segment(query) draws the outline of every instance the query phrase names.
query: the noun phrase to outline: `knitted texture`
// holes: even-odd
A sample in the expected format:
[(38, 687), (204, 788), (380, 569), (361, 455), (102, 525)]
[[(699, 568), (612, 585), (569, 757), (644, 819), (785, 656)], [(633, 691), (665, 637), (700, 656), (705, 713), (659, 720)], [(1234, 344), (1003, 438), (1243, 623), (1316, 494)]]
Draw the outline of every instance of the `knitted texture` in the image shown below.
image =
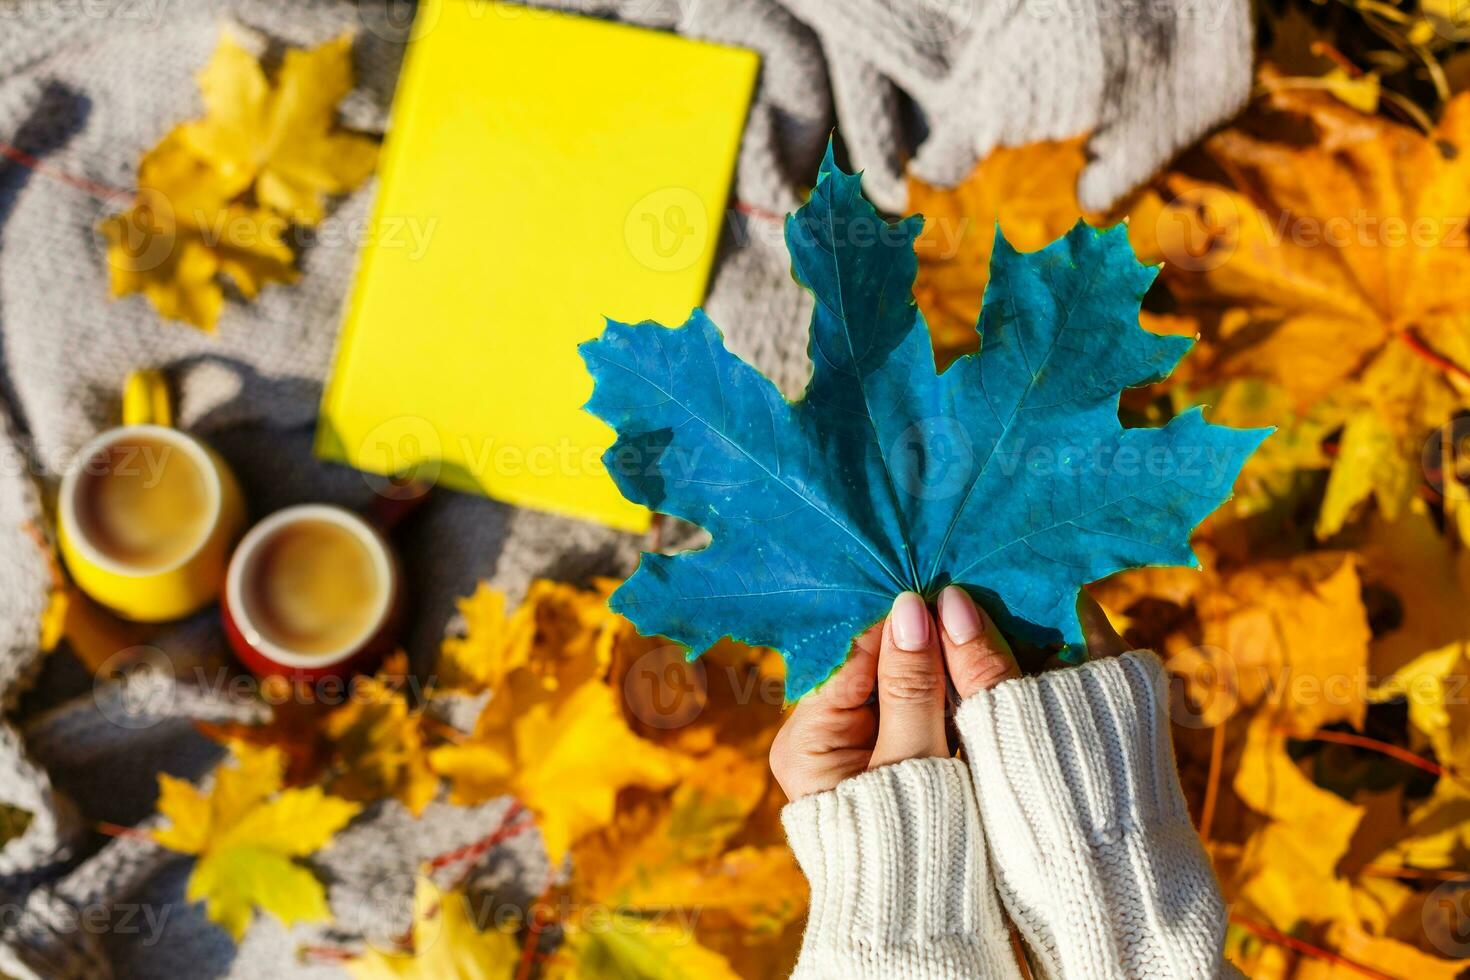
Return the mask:
[(1047, 978), (1204, 978), (1222, 975), (1225, 907), (1208, 859), (1190, 820), (1178, 780), (1168, 724), (1166, 674), (1152, 653), (1138, 652), (1007, 682), (964, 701), (956, 720), (972, 770), (997, 889), (1033, 955), (1038, 974)]
[(935, 758), (904, 761), (845, 780), (837, 788), (789, 803), (781, 815), (793, 851), (811, 886), (811, 906), (795, 978), (890, 978), (1020, 977), (997, 898), (989, 879), (974, 792), (962, 761)]
[[(817, 31), (830, 66), (840, 126), (858, 167), (865, 170), (864, 189), (882, 208), (899, 209), (905, 200), (904, 164), (911, 149), (913, 174), (944, 187), (964, 179), (976, 162), (997, 147), (1092, 132), (1089, 150), (1093, 158), (1079, 181), (1079, 198), (1086, 209), (1105, 210), (1161, 164), (1245, 103), (1251, 80), (1251, 20), (1246, 0), (1223, 0), (1217, 3), (1139, 3), (1134, 0), (921, 0), (907, 4), (878, 0), (784, 0)], [(905, 102), (918, 107), (920, 123), (905, 125)]]
[[(238, 949), (185, 899), (178, 865), (121, 838), (86, 856), (77, 820), (135, 823), (151, 810), (157, 771), (203, 777), (219, 752), (191, 729), (192, 717), (251, 717), (259, 705), (220, 702), (204, 690), (169, 685), (199, 668), (217, 678), (224, 649), (211, 612), (168, 627), (149, 640), (161, 659), (149, 673), (99, 686), (39, 650), (37, 627), (52, 579), (30, 529), (44, 525), (42, 502), (81, 445), (118, 419), (117, 399), (126, 372), (141, 365), (163, 368), (176, 391), (178, 421), (217, 447), (241, 477), (254, 516), (310, 499), (361, 507), (373, 499), (373, 485), (359, 473), (312, 458), (311, 433), (374, 187), (372, 182), (335, 202), (300, 254), (298, 283), (265, 289), (253, 303), (227, 302), (214, 336), (161, 320), (141, 296), (108, 300), (106, 259), (95, 223), (126, 205), (140, 156), (178, 122), (202, 112), (194, 73), (207, 62), (224, 24), (270, 63), (283, 45), (306, 46), (352, 31), (357, 85), (340, 107), (345, 125), (381, 132), (409, 30), (405, 5), (326, 0), (148, 0), (102, 4), (0, 1), (0, 138), (40, 161), (35, 168), (0, 158), (0, 698), (12, 719), (29, 687), (18, 727), (0, 721), (0, 800), (34, 814), (26, 833), (0, 847), (0, 896), (27, 915), (0, 935), (0, 971), (15, 977), (107, 976), (109, 961), (127, 976), (307, 977), (340, 972), (290, 955), (296, 942), (326, 941), (320, 931), (288, 933), (267, 917), (258, 919)], [(810, 372), (805, 350), (810, 297), (792, 283), (778, 216), (794, 207), (810, 182), (837, 111), (842, 134), (889, 208), (902, 208), (894, 180), (911, 149), (929, 179), (958, 180), (994, 139), (983, 134), (1003, 117), (1005, 140), (1041, 139), (1085, 118), (1041, 111), (1067, 102), (1072, 62), (1052, 56), (1071, 28), (1057, 31), (1024, 67), (1020, 52), (991, 74), (955, 72), (1032, 36), (1016, 32), (1009, 1), (968, 20), (964, 45), (943, 26), (954, 18), (902, 0), (867, 0), (858, 8), (783, 0), (568, 0), (543, 4), (756, 49), (763, 59), (706, 306), (734, 349), (795, 395)], [(406, 644), (415, 670), (427, 674), (456, 599), (486, 578), (516, 601), (531, 578), (627, 574), (636, 559), (639, 539), (582, 522), (446, 492), (430, 500), (396, 535), (416, 613)], [(1177, 30), (1111, 77), (1134, 80), (1114, 95), (1072, 93), (1081, 104), (1102, 100), (1140, 125), (1135, 177), (1162, 163), (1177, 135), (1176, 119), (1222, 114), (1249, 74), (1242, 47), (1232, 38), (1206, 53), (1176, 45)], [(373, 828), (392, 826), (396, 860), (442, 838), (462, 842), (489, 828), (481, 811), (436, 805), (409, 829), (396, 806), (373, 808), (318, 861), (339, 868), (375, 868), (385, 860)], [(105, 907), (130, 894), (139, 907), (171, 911), (158, 942), (114, 928), (97, 940), (59, 906), (84, 877), (89, 902)], [(1121, 0), (1068, 0), (1120, 37), (1094, 43), (1092, 27), (1077, 29), (1096, 53), (1133, 44)], [(531, 879), (542, 874), (534, 834), (502, 848)], [(1025, 84), (1050, 93), (1023, 117), (1011, 86), (1025, 69)], [(929, 115), (927, 140), (915, 140), (903, 90)], [(1190, 70), (1185, 53), (1197, 55), (1203, 94), (1170, 80)], [(393, 878), (395, 910), (412, 896), (411, 874)], [(334, 887), (333, 913), (350, 917), (354, 899)], [(1241, 0), (1227, 0), (1221, 23), (1233, 23)]]

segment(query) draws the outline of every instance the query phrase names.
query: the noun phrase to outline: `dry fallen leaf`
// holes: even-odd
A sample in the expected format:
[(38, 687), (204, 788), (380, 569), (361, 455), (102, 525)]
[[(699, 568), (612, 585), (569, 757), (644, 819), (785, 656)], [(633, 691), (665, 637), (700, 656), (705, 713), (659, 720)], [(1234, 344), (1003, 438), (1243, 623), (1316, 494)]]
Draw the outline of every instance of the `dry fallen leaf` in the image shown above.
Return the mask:
[(294, 255), (285, 238), (287, 223), (282, 217), (246, 203), (231, 200), (211, 186), (212, 168), (190, 155), (175, 133), (146, 154), (139, 168), (139, 192), (132, 208), (104, 219), (99, 228), (107, 241), (111, 292), (114, 298), (141, 292), (165, 318), (182, 320), (204, 330), (213, 330), (223, 307), (224, 293), (219, 277), (228, 278), (246, 298), (253, 298), (267, 282), (295, 282)]
[[(507, 664), (517, 664), (501, 677), (467, 741), (435, 748), (430, 754), (431, 768), (451, 781), (450, 801), (465, 806), (510, 792), (535, 813), (550, 859), (557, 864), (577, 838), (611, 821), (618, 791), (626, 786), (664, 787), (678, 776), (678, 757), (633, 733), (607, 680), (611, 635), (621, 620), (606, 609), (606, 591), (589, 591), (538, 580), (513, 617), (494, 614), (468, 619), (481, 630), (449, 646), (454, 675), (469, 678), (492, 677)], [(512, 640), (529, 645), (514, 654), (505, 653)]]
[(213, 331), (224, 304), (223, 277), (246, 299), (254, 298), (266, 283), (295, 281), (294, 254), (286, 235), (290, 225), (315, 225), (323, 216), (323, 195), (345, 193), (364, 181), (376, 164), (376, 143), (368, 137), (335, 128), (335, 104), (352, 87), (351, 38), (345, 36), (310, 50), (288, 50), (274, 86), (267, 80), (257, 60), (226, 34), (199, 79), (207, 113), (204, 119), (177, 125), (140, 161), (137, 199), (127, 210), (104, 219), (98, 227), (107, 242), (111, 294), (116, 297), (142, 292), (163, 316)]
[[(1157, 649), (1180, 679), (1184, 694), (1200, 713), (1196, 723), (1211, 727), (1238, 713), (1268, 708), (1295, 732), (1306, 734), (1331, 723), (1346, 722), (1360, 728), (1367, 705), (1369, 646), (1371, 635), (1361, 596), (1361, 583), (1353, 556), (1339, 552), (1317, 552), (1218, 570), (1208, 548), (1202, 548), (1203, 573), (1185, 569), (1146, 569), (1115, 576), (1096, 588), (1098, 601), (1130, 618), (1130, 641)], [(1166, 602), (1173, 612), (1154, 623), (1148, 619), (1151, 603)]]
[(309, 856), (323, 847), (360, 810), (357, 804), (326, 795), (319, 787), (281, 790), (283, 760), (276, 750), (237, 745), (233, 765), (222, 765), (215, 771), (213, 787), (205, 793), (186, 781), (159, 773), (158, 811), (170, 824), (151, 835), (161, 846), (197, 857), (187, 885), (186, 897), (191, 901), (205, 900), (207, 916), (239, 941), (257, 907), (273, 914), (283, 923), (326, 921), (330, 916), (322, 886), (309, 870), (292, 859)]
[(596, 679), (531, 703), (500, 691), (482, 713), (472, 737), (461, 744), (440, 746), (429, 754), (432, 768), (451, 781), (451, 803), (468, 806), (511, 792), (535, 814), (551, 863), (558, 864), (576, 838), (611, 821), (618, 790), (630, 785), (666, 786), (676, 778), (678, 770), (673, 756), (629, 732), (611, 688)]
[(657, 917), (646, 917), (613, 913), (600, 919), (593, 928), (578, 922), (565, 925), (565, 942), (547, 966), (547, 980), (679, 980), (686, 978), (704, 980), (738, 980), (739, 976), (725, 957), (705, 947), (695, 940), (686, 924)]
[(1353, 109), (1319, 91), (1279, 87), (1269, 92), (1255, 118), (1259, 126), (1234, 126), (1206, 140), (1202, 155), (1215, 173), (1229, 175), (1229, 184), (1173, 173), (1162, 180), (1164, 190), (1139, 204), (1130, 221), (1130, 236), (1142, 257), (1165, 262), (1162, 278), (1184, 313), (1200, 323), (1204, 342), (1193, 355), (1196, 379), (1256, 378), (1287, 390), (1298, 410), (1305, 411), (1329, 396), (1343, 404), (1346, 424), (1317, 528), (1320, 538), (1338, 532), (1370, 495), (1390, 518), (1403, 511), (1419, 479), (1424, 438), (1470, 398), (1470, 263), (1466, 216), (1470, 211), (1470, 95), (1453, 99), (1432, 134)]
[(262, 724), (196, 722), (203, 734), (228, 746), (240, 743), (279, 750), (285, 762), (284, 782), (290, 787), (321, 783), (332, 794), (361, 804), (390, 797), (404, 804), (416, 817), (434, 799), (439, 782), (427, 763), (428, 739), (424, 726), (422, 706), (409, 705), (407, 658), (401, 651), (387, 658), (374, 676), (353, 677), (342, 697), (322, 698), (311, 684), (294, 683), (280, 676), (262, 680), (261, 697), (272, 707), (270, 720)]
[(460, 891), (442, 891), (429, 877), (421, 876), (416, 880), (412, 929), (408, 949), (403, 951), (370, 949), (345, 963), (346, 971), (358, 980), (509, 980), (515, 975), (520, 951), (514, 932), (501, 929), (496, 922), (482, 932), (473, 921), (468, 897)]
[(908, 212), (924, 215), (923, 232), (914, 244), (920, 267), (914, 289), (915, 297), (928, 322), (939, 366), (978, 347), (977, 321), (988, 276), (995, 231), (998, 225), (1010, 243), (1024, 252), (1039, 249), (1062, 235), (1083, 216), (1076, 198), (1076, 182), (1085, 162), (1085, 136), (1069, 140), (998, 149), (979, 164), (966, 180), (953, 189), (936, 188), (910, 177)]
[(769, 928), (780, 928), (798, 916), (805, 903), (805, 883), (788, 848), (779, 840), (766, 847), (733, 844), (766, 794), (769, 777), (764, 758), (749, 758), (731, 749), (720, 749), (701, 759), (671, 793), (620, 809), (616, 821), (598, 833), (583, 838), (573, 849), (574, 878), (570, 887), (574, 900), (591, 905), (605, 905), (632, 912), (683, 911), (700, 914), (702, 928), (716, 925), (709, 918), (719, 916), (748, 930), (760, 922)]
[(1351, 915), (1349, 885), (1338, 876), (1337, 867), (1362, 819), (1363, 809), (1314, 784), (1287, 754), (1284, 736), (1275, 730), (1272, 714), (1267, 710), (1251, 720), (1233, 786), (1242, 801), (1265, 820), (1263, 827), (1249, 839), (1240, 863), (1236, 893), (1277, 928), (1289, 933), (1303, 924), (1331, 921)]
[(528, 660), (535, 631), (534, 621), (530, 614), (518, 616), (513, 625), (507, 614), (505, 596), (485, 582), (480, 582), (472, 595), (459, 599), (457, 605), (464, 622), (464, 635), (447, 637), (442, 644), (436, 670), (437, 683), (445, 689), (475, 692), (493, 688), (515, 667), (523, 666)]
[[(327, 784), (330, 792), (347, 799), (364, 802), (387, 797), (396, 798), (418, 817), (437, 794), (438, 778), (429, 767), (421, 716), (422, 708), (411, 708), (403, 691), (380, 678), (357, 678), (347, 703), (333, 711), (325, 720), (324, 733), (338, 762)], [(400, 675), (406, 668), (406, 659), (399, 653), (397, 668)]]
[(323, 196), (341, 194), (356, 187), (371, 174), (376, 162), (377, 145), (371, 138), (336, 127), (336, 104), (353, 88), (352, 37), (346, 34), (312, 49), (289, 49), (285, 54), (273, 85), (258, 62), (232, 35), (223, 34), (210, 62), (197, 76), (207, 116), (179, 126), (178, 137), (198, 158), (212, 163), (223, 198), (233, 198), (252, 190), (256, 202), (297, 225), (314, 226), (323, 216)]

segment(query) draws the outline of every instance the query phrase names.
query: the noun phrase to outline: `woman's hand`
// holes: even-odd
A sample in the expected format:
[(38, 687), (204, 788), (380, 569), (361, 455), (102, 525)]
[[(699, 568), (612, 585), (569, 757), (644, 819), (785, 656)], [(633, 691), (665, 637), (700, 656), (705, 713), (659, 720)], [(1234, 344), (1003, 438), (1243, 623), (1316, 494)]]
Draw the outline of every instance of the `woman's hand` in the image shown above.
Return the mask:
[[(920, 595), (906, 591), (897, 598), (888, 617), (858, 638), (848, 660), (831, 678), (796, 705), (774, 739), (769, 763), (776, 779), (790, 800), (834, 788), (840, 781), (873, 768), (915, 758), (951, 756), (946, 733), (946, 676), (961, 699), (1021, 675), (1011, 650), (991, 619), (959, 587), (951, 586), (940, 592), (936, 625)], [(1078, 598), (1078, 613), (1091, 657), (1122, 654), (1124, 646), (1098, 605), (1083, 590)]]
[(937, 625), (921, 597), (909, 591), (898, 596), (888, 617), (858, 638), (847, 662), (825, 683), (797, 704), (777, 735), (769, 755), (773, 774), (790, 800), (833, 788), (844, 779), (870, 769), (913, 758), (950, 756), (946, 733), (946, 674), (962, 697), (1020, 675), (1015, 658), (993, 623), (962, 589), (950, 586), (939, 595)]

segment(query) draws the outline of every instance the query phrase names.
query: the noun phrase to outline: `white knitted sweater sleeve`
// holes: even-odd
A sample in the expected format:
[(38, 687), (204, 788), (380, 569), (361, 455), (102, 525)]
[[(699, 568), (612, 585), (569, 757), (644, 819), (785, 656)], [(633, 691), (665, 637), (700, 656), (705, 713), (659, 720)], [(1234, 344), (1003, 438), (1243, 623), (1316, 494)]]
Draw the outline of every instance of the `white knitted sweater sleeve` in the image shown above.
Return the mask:
[(1221, 958), (1226, 912), (1210, 863), (1189, 817), (1178, 780), (1168, 724), (1166, 675), (1160, 661), (1148, 651), (1006, 682), (964, 701), (956, 716), (972, 771), (996, 884), (1006, 909), (1027, 943), (1037, 973), (1043, 978), (1202, 978), (1239, 975)]
[(964, 763), (956, 759), (929, 758), (902, 762), (851, 777), (832, 790), (790, 802), (781, 814), (792, 849), (812, 888), (809, 918), (793, 979), (902, 978), (922, 980), (1020, 977), (1004, 917), (987, 870), (987, 859), (974, 792)]

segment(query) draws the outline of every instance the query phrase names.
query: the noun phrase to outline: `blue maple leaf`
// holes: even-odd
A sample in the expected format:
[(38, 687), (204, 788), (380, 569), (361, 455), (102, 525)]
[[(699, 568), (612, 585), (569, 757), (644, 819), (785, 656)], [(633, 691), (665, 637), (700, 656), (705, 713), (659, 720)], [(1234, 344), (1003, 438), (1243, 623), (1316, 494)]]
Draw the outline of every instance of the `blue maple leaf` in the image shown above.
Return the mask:
[(965, 587), (1009, 634), (1037, 644), (1063, 644), (1074, 658), (1084, 649), (1075, 604), (1080, 586), (1122, 569), (1147, 565), (1198, 565), (1188, 539), (1193, 528), (1228, 496), (1242, 463), (1269, 432), (1208, 425), (1196, 408), (1158, 428), (1123, 429), (1117, 415), (1120, 390), (1165, 378), (1193, 343), (1185, 337), (1152, 335), (1138, 326), (1139, 303), (1157, 271), (1136, 261), (1122, 226), (1099, 231), (1082, 223), (1038, 253), (1017, 253), (998, 232), (979, 325), (983, 348), (936, 374), (927, 327), (912, 295), (919, 215), (890, 225), (860, 196), (859, 179), (833, 165), (830, 146), (809, 201), (785, 222), (794, 276), (816, 298), (809, 345), (813, 374), (802, 399), (790, 403), (765, 376), (726, 349), (721, 333), (698, 308), (679, 328), (609, 322), (602, 336), (580, 347), (596, 386), (587, 407), (619, 433), (604, 460), (625, 497), (706, 528), (712, 541), (703, 549), (671, 556), (647, 553), (610, 603), (645, 635), (662, 634), (700, 654), (725, 636), (778, 649), (786, 660), (788, 699), (808, 693), (844, 661), (854, 637), (882, 618), (903, 589), (931, 597), (951, 582)]

